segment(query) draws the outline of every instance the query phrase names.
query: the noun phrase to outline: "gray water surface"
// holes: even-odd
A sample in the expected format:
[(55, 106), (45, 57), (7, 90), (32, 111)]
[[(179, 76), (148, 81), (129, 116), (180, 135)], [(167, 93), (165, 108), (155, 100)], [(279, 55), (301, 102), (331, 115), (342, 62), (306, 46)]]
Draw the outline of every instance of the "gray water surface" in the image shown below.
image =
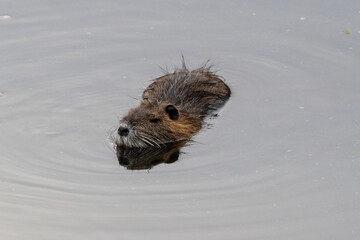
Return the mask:
[[(257, 239), (360, 239), (360, 2), (355, 0), (301, 1), (49, 1), (2, 0), (0, 7), (0, 239)], [(179, 160), (171, 164), (160, 164), (149, 170), (130, 171), (120, 165), (108, 137), (120, 117), (137, 104), (142, 92), (151, 80), (162, 75), (161, 67), (173, 68), (181, 65), (181, 53), (185, 56), (189, 68), (196, 68), (210, 58), (219, 75), (223, 76), (233, 93), (231, 99), (219, 113), (219, 117), (210, 121), (213, 126), (197, 135), (191, 145), (183, 148)]]

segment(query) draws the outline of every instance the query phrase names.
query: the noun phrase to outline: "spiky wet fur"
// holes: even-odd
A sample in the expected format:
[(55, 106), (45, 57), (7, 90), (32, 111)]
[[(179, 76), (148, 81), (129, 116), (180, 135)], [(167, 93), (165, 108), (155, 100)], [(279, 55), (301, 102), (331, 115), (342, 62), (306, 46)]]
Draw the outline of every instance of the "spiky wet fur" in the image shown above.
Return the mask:
[(204, 66), (198, 69), (189, 71), (183, 63), (183, 67), (154, 80), (154, 82), (147, 87), (143, 94), (143, 99), (145, 100), (161, 102), (169, 102), (176, 106), (181, 106), (181, 108), (191, 114), (198, 115), (202, 118), (206, 117), (207, 115), (223, 106), (229, 98), (231, 94), (230, 88), (221, 80), (221, 78), (211, 71), (210, 67)]
[[(120, 125), (129, 127), (129, 135), (125, 137), (121, 136), (117, 136), (116, 143), (119, 147), (138, 147), (142, 148), (149, 147), (159, 147), (163, 144), (176, 141), (189, 139), (201, 129), (204, 121), (205, 117), (209, 115), (224, 105), (229, 98), (231, 94), (230, 88), (208, 67), (204, 66), (195, 70), (189, 71), (183, 62), (182, 68), (176, 70), (172, 73), (167, 73), (163, 76), (154, 80), (143, 92), (142, 99), (139, 106), (130, 110), (128, 114), (120, 121)], [(169, 105), (175, 106), (179, 113), (179, 118), (176, 120), (171, 120), (165, 109)], [(155, 119), (157, 119), (156, 122), (150, 122)]]

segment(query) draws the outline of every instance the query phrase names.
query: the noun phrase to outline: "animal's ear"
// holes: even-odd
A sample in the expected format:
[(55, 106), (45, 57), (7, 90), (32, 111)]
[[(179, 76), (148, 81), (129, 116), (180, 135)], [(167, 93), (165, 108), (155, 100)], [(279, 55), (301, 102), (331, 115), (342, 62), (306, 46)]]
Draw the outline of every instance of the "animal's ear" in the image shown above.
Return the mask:
[(178, 120), (179, 116), (179, 113), (177, 109), (172, 105), (167, 105), (165, 108), (165, 110), (169, 116), (170, 119), (173, 120)]

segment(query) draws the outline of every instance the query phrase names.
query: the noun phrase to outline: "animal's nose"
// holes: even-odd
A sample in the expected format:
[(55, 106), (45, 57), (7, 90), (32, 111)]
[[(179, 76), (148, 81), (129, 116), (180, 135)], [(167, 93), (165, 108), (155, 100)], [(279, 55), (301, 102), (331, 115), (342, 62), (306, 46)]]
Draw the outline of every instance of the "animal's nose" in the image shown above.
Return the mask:
[(129, 133), (129, 129), (126, 127), (122, 127), (121, 125), (118, 129), (118, 133), (121, 137), (122, 136), (126, 137)]

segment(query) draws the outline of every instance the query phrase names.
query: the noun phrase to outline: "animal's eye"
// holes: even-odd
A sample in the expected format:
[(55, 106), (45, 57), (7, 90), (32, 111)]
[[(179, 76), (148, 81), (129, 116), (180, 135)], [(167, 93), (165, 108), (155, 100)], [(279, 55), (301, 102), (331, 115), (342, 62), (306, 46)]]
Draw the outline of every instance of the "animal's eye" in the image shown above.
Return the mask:
[(160, 119), (158, 118), (153, 118), (155, 119), (150, 119), (150, 122), (155, 123), (161, 122), (160, 121)]
[(170, 119), (173, 120), (178, 120), (179, 118), (179, 113), (175, 106), (171, 105), (167, 105), (169, 106), (166, 106), (165, 110), (168, 114)]

